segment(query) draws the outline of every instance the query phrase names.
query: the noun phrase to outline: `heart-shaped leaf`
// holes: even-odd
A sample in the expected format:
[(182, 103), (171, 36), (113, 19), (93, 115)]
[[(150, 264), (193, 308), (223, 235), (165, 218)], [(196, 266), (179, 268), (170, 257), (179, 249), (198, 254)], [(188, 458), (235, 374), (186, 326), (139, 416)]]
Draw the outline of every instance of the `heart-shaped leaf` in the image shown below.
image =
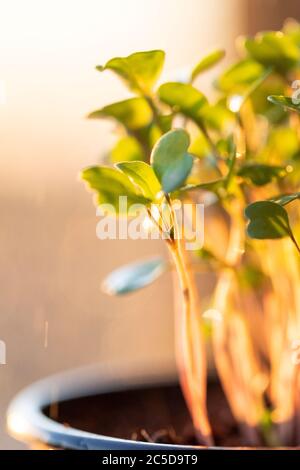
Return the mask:
[(169, 82), (160, 86), (158, 90), (158, 94), (161, 101), (165, 103), (174, 108), (178, 112), (182, 113), (182, 114), (198, 123), (202, 121), (201, 114), (200, 112), (202, 108), (207, 102), (206, 97), (198, 90), (191, 85), (177, 82)]
[[(128, 211), (133, 204), (141, 204), (145, 205), (150, 203), (150, 200), (146, 198), (140, 193), (138, 191), (136, 187), (125, 174), (113, 168), (97, 166), (95, 167), (89, 167), (82, 171), (81, 177), (96, 194), (97, 198), (96, 201), (97, 205), (104, 204), (109, 204), (113, 206), (116, 213), (121, 214)], [(125, 209), (120, 203), (120, 196), (127, 196), (127, 206)]]
[(121, 77), (132, 90), (134, 91), (148, 94), (157, 80), (161, 72), (164, 63), (165, 53), (161, 50), (153, 50), (151, 51), (137, 52), (125, 57), (117, 57), (110, 60), (103, 66), (98, 66), (97, 70), (102, 71), (107, 69), (111, 70)]
[(190, 141), (188, 133), (182, 129), (176, 129), (170, 131), (162, 136), (155, 145), (152, 151), (151, 158), (151, 162), (156, 175), (162, 186), (162, 188), (165, 193), (169, 193), (180, 187), (184, 182), (188, 176), (193, 166), (193, 157), (187, 153)]
[(250, 180), (255, 186), (262, 186), (266, 184), (271, 182), (274, 178), (278, 178), (283, 177), (287, 174), (284, 168), (279, 166), (274, 166), (262, 164), (246, 164), (238, 171), (238, 175), (244, 177), (242, 178)]
[(245, 212), (246, 217), (250, 220), (247, 228), (247, 232), (250, 237), (256, 239), (277, 239), (289, 236), (293, 238), (292, 232), (289, 221), (288, 215), (285, 209), (280, 205), (271, 201), (259, 201), (251, 204), (246, 207)]
[(137, 161), (133, 162), (122, 162), (116, 165), (123, 172), (131, 179), (133, 183), (137, 185), (145, 197), (154, 201), (156, 200), (158, 195), (162, 189), (160, 184), (156, 176), (152, 167), (146, 163), (141, 161)]
[(87, 116), (91, 119), (108, 118), (112, 118), (116, 120), (126, 127), (129, 130), (136, 130), (148, 126), (151, 122), (153, 118), (153, 114), (151, 109), (147, 101), (143, 98), (135, 97), (106, 106), (99, 110), (93, 112)]
[(150, 284), (158, 278), (167, 268), (167, 263), (161, 258), (157, 257), (147, 260), (139, 261), (119, 268), (112, 272), (102, 283), (102, 289), (107, 293), (111, 295), (123, 295), (140, 289)]
[(300, 102), (296, 101), (293, 101), (293, 99), (289, 97), (283, 96), (277, 96), (271, 95), (273, 96), (268, 96), (267, 100), (274, 104), (280, 106), (286, 110), (297, 111), (295, 112), (300, 113)]
[(192, 71), (191, 78), (193, 82), (197, 77), (199, 75), (205, 71), (211, 68), (223, 59), (225, 55), (225, 51), (223, 49), (219, 49), (212, 52), (200, 60), (198, 64), (196, 65)]

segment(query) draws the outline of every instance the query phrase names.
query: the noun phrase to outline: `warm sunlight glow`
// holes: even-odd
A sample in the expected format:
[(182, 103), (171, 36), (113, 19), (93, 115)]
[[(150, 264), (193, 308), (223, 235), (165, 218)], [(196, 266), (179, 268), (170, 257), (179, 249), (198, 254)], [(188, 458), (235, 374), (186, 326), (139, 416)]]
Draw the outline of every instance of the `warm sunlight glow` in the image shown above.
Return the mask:
[(7, 418), (7, 425), (9, 430), (15, 435), (20, 436), (25, 435), (28, 431), (28, 426), (25, 419), (22, 418), (19, 414), (15, 413), (10, 413)]

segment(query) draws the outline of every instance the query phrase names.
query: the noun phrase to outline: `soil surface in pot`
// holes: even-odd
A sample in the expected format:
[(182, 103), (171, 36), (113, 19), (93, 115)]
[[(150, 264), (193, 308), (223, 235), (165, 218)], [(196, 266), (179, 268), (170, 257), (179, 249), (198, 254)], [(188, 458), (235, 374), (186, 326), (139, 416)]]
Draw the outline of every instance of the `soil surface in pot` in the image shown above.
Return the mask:
[[(191, 421), (179, 387), (172, 385), (159, 387), (143, 388), (133, 390), (101, 394), (93, 396), (69, 400), (53, 405), (45, 410), (45, 414), (65, 425), (85, 431), (108, 436), (150, 442), (189, 445), (197, 445), (195, 438)], [(210, 384), (208, 390), (208, 409), (216, 444), (220, 446), (235, 446), (248, 445), (242, 441), (222, 390), (218, 384)]]

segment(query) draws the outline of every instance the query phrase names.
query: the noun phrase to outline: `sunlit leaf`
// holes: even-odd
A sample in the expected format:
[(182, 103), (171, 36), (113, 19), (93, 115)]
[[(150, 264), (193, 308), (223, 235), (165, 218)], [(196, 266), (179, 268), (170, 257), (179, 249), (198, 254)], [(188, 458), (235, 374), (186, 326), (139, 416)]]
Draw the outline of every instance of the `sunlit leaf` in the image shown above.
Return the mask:
[(284, 163), (284, 165), (294, 158), (298, 154), (299, 150), (299, 141), (296, 130), (290, 127), (281, 127), (277, 126), (270, 130), (269, 138), (264, 148), (263, 148), (261, 156), (264, 158), (265, 162), (270, 162), (275, 163), (280, 165)]
[(127, 196), (127, 210), (134, 204), (148, 204), (150, 201), (137, 191), (135, 186), (126, 175), (116, 169), (107, 167), (96, 166), (94, 167), (88, 167), (81, 172), (81, 177), (87, 184), (89, 188), (95, 192), (97, 205), (104, 204), (111, 204), (118, 215), (126, 212), (122, 205), (120, 203), (119, 196)]
[(202, 120), (200, 112), (202, 108), (207, 102), (205, 96), (198, 90), (191, 85), (182, 83), (173, 82), (169, 82), (162, 85), (158, 90), (158, 95), (161, 101), (167, 104), (172, 107), (177, 111), (188, 117), (198, 123)]
[(279, 166), (275, 166), (260, 164), (246, 164), (238, 171), (238, 175), (243, 177), (244, 179), (249, 180), (256, 186), (262, 186), (270, 182), (275, 178), (285, 177), (286, 173), (284, 168)]
[(235, 64), (222, 74), (217, 81), (217, 86), (223, 91), (228, 92), (232, 92), (236, 91), (243, 90), (261, 77), (265, 70), (263, 66), (257, 62), (251, 59), (244, 59), (239, 62)]
[(200, 113), (202, 120), (207, 127), (224, 133), (228, 132), (232, 129), (235, 124), (235, 119), (234, 115), (227, 107), (225, 101), (220, 101), (212, 105), (208, 104), (204, 105)]
[(108, 69), (110, 69), (122, 78), (132, 90), (136, 92), (149, 93), (155, 83), (160, 75), (164, 63), (165, 53), (161, 50), (151, 50), (153, 51), (137, 52), (125, 57), (117, 57), (110, 60), (103, 66), (98, 66), (97, 70), (102, 71)]
[(160, 193), (162, 188), (156, 176), (152, 167), (146, 163), (139, 161), (134, 162), (124, 162), (117, 164), (117, 167), (123, 172), (130, 178), (132, 182), (138, 186), (145, 197), (154, 201), (156, 200), (158, 193)]
[(210, 182), (198, 184), (188, 184), (180, 188), (180, 193), (188, 191), (191, 191), (200, 190), (212, 192), (216, 194), (220, 197), (224, 197), (226, 195), (226, 191), (225, 187), (226, 183), (226, 179), (224, 178), (220, 178), (222, 179), (215, 180)]
[(115, 145), (111, 151), (111, 159), (113, 163), (118, 163), (118, 162), (144, 160), (144, 153), (142, 148), (138, 141), (133, 137), (129, 136), (125, 136), (120, 139)]
[(189, 148), (189, 152), (194, 155), (200, 158), (207, 157), (211, 155), (212, 151), (210, 146), (206, 138), (202, 132), (198, 133), (196, 138), (192, 141)]
[(274, 96), (268, 96), (267, 100), (274, 104), (280, 106), (286, 110), (297, 111), (295, 112), (300, 113), (300, 101), (296, 99), (296, 101), (289, 97), (283, 96), (276, 96), (272, 95)]
[(167, 263), (161, 258), (157, 257), (147, 260), (139, 261), (119, 268), (112, 272), (102, 283), (102, 289), (107, 293), (111, 295), (123, 295), (140, 289), (150, 284), (160, 277), (167, 267)]
[(205, 71), (211, 68), (223, 59), (225, 55), (225, 51), (221, 49), (214, 51), (203, 58), (202, 58), (192, 71), (191, 78), (193, 82), (197, 77), (199, 75)]
[(148, 126), (151, 122), (153, 118), (153, 114), (151, 109), (147, 101), (143, 98), (136, 97), (122, 101), (106, 106), (99, 110), (91, 113), (88, 117), (91, 119), (108, 118), (112, 118), (123, 124), (126, 128), (130, 130), (134, 130), (142, 128)]
[(288, 215), (285, 209), (280, 205), (271, 201), (259, 201), (251, 204), (246, 207), (245, 212), (246, 217), (250, 220), (247, 228), (247, 232), (250, 237), (256, 239), (277, 239), (293, 235), (290, 227)]
[(151, 162), (157, 177), (159, 180), (165, 193), (169, 193), (179, 188), (184, 182), (188, 176), (192, 168), (193, 162), (193, 157), (189, 154), (187, 152), (190, 142), (188, 133), (182, 129), (176, 129), (168, 132), (161, 137), (154, 147), (151, 156)]
[(266, 66), (273, 66), (282, 72), (284, 72), (298, 64), (300, 57), (300, 51), (299, 49), (290, 37), (279, 31), (280, 32), (271, 32), (259, 33), (253, 38), (247, 38), (245, 41), (245, 47), (252, 58)]
[(267, 117), (268, 120), (273, 124), (279, 123), (285, 116), (284, 109), (278, 106), (274, 106), (271, 102), (266, 99), (267, 96), (272, 95), (279, 95), (283, 94), (286, 86), (284, 78), (277, 74), (273, 73), (268, 76), (252, 94), (251, 96), (251, 100), (254, 112), (257, 114), (261, 114)]

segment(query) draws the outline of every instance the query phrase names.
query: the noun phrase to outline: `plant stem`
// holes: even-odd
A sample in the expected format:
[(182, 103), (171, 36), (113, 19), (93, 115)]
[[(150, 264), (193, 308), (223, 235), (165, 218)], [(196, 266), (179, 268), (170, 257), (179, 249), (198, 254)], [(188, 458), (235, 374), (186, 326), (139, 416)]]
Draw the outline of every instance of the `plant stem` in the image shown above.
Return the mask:
[[(198, 295), (194, 279), (188, 265), (185, 260), (184, 252), (181, 245), (181, 240), (175, 236), (175, 239), (168, 245), (175, 265), (180, 287), (182, 307), (177, 313), (176, 330), (176, 355), (180, 381), (185, 399), (191, 414), (197, 438), (201, 444), (204, 444), (209, 446), (213, 444), (212, 434), (206, 410), (206, 354), (201, 321)], [(174, 213), (171, 205), (170, 209), (173, 215), (173, 221), (177, 224), (176, 216)], [(174, 232), (178, 234), (178, 229), (177, 225)], [(167, 198), (168, 204), (172, 202)]]
[[(213, 439), (206, 409), (206, 354), (201, 321), (199, 303), (195, 282), (190, 270), (190, 265), (185, 261), (184, 252), (182, 248), (176, 216), (173, 209), (171, 200), (168, 194), (165, 195), (171, 214), (171, 220), (174, 225), (174, 238), (165, 239), (174, 262), (180, 287), (182, 307), (176, 316), (176, 356), (180, 382), (184, 396), (192, 418), (198, 441), (202, 444), (209, 446), (213, 445)], [(159, 229), (160, 232), (163, 236), (163, 229), (152, 215), (149, 208), (148, 214)]]
[[(238, 309), (230, 306), (230, 296), (232, 291), (234, 278), (233, 268), (237, 266), (241, 259), (244, 235), (244, 227), (239, 204), (232, 204), (231, 227), (227, 251), (225, 260), (232, 267), (222, 269), (218, 281), (215, 292), (214, 308), (220, 313), (220, 320), (213, 323), (213, 347), (215, 362), (222, 385), (232, 410), (243, 431), (252, 445), (259, 445), (259, 437), (257, 429), (259, 418), (263, 410), (263, 403), (262, 396), (257, 395), (250, 387), (251, 380), (259, 373), (260, 369), (254, 355), (250, 336), (245, 322)], [(241, 360), (245, 361), (242, 368), (240, 363)]]
[(144, 94), (144, 98), (148, 103), (152, 111), (153, 115), (153, 119), (156, 124), (162, 133), (163, 134), (165, 132), (161, 124), (160, 119), (160, 114), (158, 110), (152, 97), (153, 96), (145, 95)]

